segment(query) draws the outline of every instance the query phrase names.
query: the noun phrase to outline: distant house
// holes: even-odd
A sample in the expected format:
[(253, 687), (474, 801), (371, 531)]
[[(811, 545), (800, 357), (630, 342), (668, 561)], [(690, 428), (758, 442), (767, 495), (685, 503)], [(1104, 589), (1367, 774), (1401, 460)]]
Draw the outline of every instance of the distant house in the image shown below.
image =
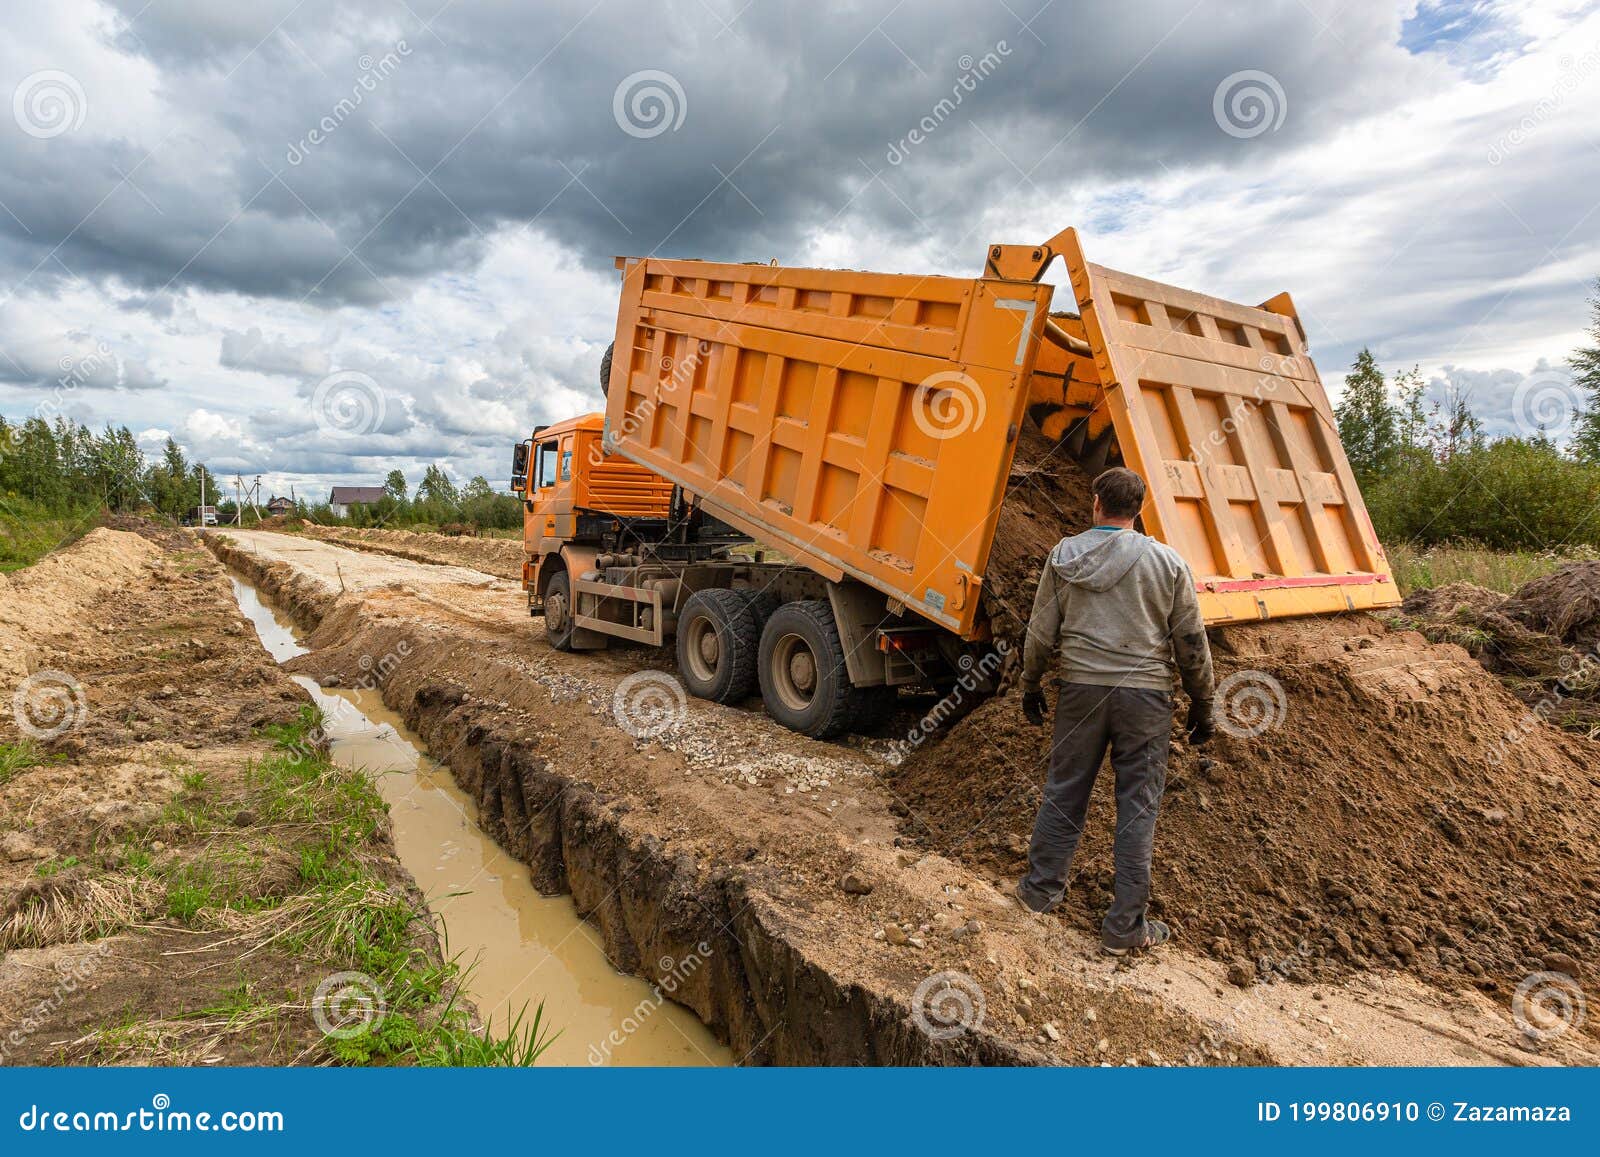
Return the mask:
[(280, 496), (273, 496), (266, 505), (266, 509), (269, 515), (288, 515), (294, 512), (296, 504), (291, 498)]
[(353, 506), (378, 504), (387, 494), (382, 486), (337, 486), (332, 488), (328, 505), (336, 517), (346, 517)]

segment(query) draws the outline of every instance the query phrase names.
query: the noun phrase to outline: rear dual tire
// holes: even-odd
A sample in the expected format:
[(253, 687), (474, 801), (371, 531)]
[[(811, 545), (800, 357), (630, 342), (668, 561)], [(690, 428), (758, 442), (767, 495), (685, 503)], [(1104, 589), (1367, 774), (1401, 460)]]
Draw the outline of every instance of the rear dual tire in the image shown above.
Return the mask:
[(739, 702), (753, 694), (757, 684), (756, 668), (761, 627), (751, 592), (744, 590), (708, 589), (695, 592), (686, 601), (677, 623), (676, 646), (679, 673), (688, 691), (697, 697), (726, 704)]
[(772, 613), (761, 634), (758, 668), (760, 687), (768, 714), (789, 729), (816, 738), (829, 738), (850, 729), (859, 700), (846, 669), (844, 650), (829, 602), (825, 600), (803, 600), (782, 604)]

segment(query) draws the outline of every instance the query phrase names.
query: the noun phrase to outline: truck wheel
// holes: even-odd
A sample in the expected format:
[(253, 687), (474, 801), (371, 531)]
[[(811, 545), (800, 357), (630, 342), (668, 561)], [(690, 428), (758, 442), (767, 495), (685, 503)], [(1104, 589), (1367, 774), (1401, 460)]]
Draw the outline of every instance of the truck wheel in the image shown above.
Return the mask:
[(695, 592), (686, 600), (676, 628), (677, 667), (690, 694), (720, 703), (737, 703), (755, 691), (760, 629), (745, 592), (723, 589), (708, 589)]
[(572, 602), (569, 575), (564, 571), (559, 571), (550, 578), (544, 594), (544, 615), (547, 640), (554, 649), (564, 652), (571, 652), (574, 631)]
[(603, 397), (608, 396), (609, 384), (613, 360), (614, 342), (609, 344), (602, 358), (600, 365), (600, 383)]
[(770, 617), (761, 635), (758, 670), (763, 699), (769, 714), (786, 727), (815, 738), (827, 738), (848, 729), (855, 699), (846, 669), (844, 650), (827, 600), (805, 600), (782, 604)]

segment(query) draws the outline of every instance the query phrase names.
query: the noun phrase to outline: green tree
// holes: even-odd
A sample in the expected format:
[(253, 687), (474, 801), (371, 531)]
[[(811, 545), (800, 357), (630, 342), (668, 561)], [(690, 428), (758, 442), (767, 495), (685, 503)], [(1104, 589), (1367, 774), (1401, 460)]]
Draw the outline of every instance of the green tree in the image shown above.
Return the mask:
[(1345, 378), (1344, 394), (1336, 410), (1338, 433), (1357, 479), (1363, 484), (1381, 477), (1394, 463), (1400, 443), (1396, 410), (1389, 400), (1385, 378), (1369, 349), (1363, 347)]
[(1568, 360), (1575, 377), (1575, 384), (1587, 392), (1587, 402), (1577, 421), (1572, 441), (1572, 452), (1579, 460), (1600, 465), (1600, 278), (1594, 284), (1597, 296), (1590, 299), (1591, 313), (1590, 339), (1594, 344), (1575, 351)]
[(453, 508), (459, 505), (459, 496), (456, 487), (441, 468), (435, 464), (429, 464), (417, 491), (418, 500), (429, 504)]
[(400, 503), (406, 499), (408, 483), (403, 473), (400, 469), (393, 469), (385, 477), (384, 488), (386, 495)]

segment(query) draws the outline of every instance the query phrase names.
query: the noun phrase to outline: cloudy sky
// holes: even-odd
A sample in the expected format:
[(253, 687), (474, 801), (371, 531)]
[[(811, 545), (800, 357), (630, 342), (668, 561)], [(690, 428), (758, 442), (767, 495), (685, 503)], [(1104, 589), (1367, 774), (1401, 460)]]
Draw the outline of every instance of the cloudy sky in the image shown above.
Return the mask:
[(1600, 2), (1179, 2), (603, 0), (0, 0), (7, 33), (0, 48), (0, 296), (0, 414), (46, 413), (130, 426), (151, 449), (169, 434), (219, 473), (263, 473), (268, 489), (306, 494), (440, 461), (453, 476), (504, 479), (509, 446), (537, 423), (598, 407), (597, 363), (615, 325), (615, 254), (648, 254), (976, 275), (989, 241), (1033, 242), (1076, 224), (1095, 261), (1247, 302), (1292, 290), (1330, 387), (1363, 344), (1393, 367), (1464, 385), (1497, 432), (1539, 419), (1559, 434), (1573, 393), (1564, 358), (1583, 340), (1600, 248)]

